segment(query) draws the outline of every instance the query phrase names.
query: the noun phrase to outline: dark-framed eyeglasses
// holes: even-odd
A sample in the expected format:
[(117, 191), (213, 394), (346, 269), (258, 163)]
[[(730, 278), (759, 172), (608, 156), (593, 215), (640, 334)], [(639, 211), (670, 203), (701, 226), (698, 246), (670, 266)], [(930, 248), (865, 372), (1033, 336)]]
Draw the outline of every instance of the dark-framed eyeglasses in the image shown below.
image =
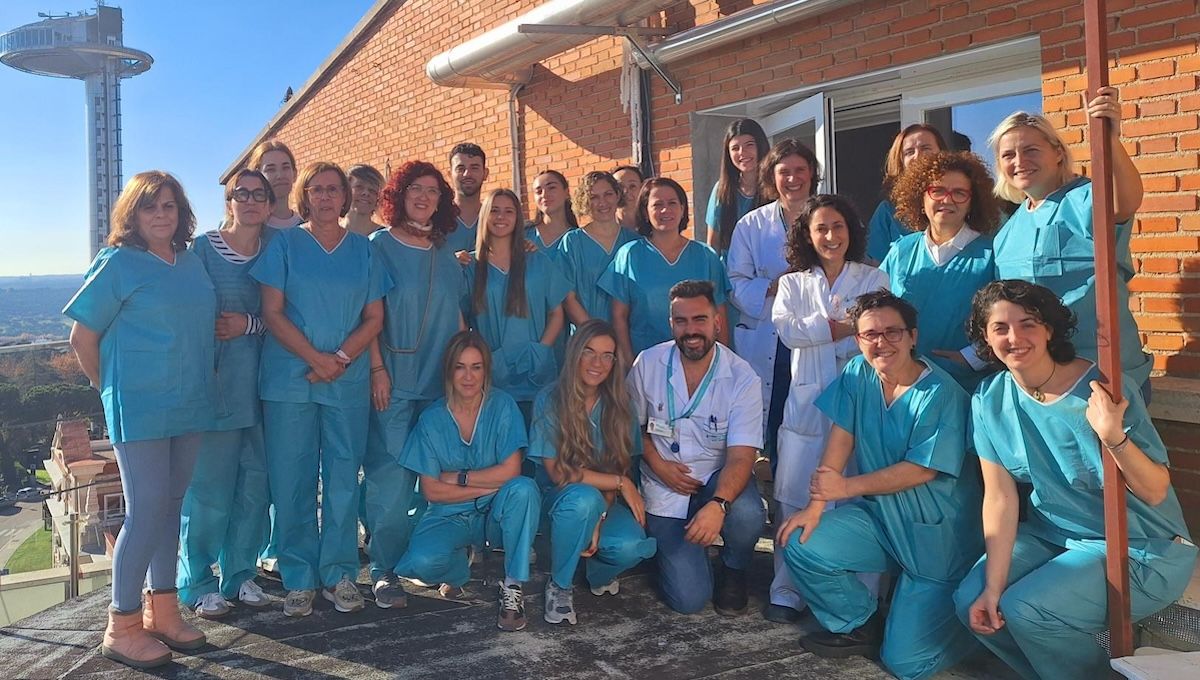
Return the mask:
[(881, 339), (891, 343), (899, 342), (909, 330), (908, 328), (901, 328), (891, 327), (878, 332), (873, 330), (856, 333), (856, 337), (863, 342), (869, 344), (875, 344)]
[(257, 203), (267, 202), (269, 198), (268, 192), (264, 189), (258, 189), (250, 190), (242, 188), (236, 188), (230, 194), (230, 198), (237, 203), (245, 203), (252, 200)]

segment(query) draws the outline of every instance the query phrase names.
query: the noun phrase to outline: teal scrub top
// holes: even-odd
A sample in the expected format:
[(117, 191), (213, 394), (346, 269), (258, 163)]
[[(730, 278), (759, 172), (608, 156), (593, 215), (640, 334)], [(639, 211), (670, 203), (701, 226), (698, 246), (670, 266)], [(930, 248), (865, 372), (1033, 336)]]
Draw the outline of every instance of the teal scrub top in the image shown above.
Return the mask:
[(895, 207), (890, 201), (885, 199), (877, 207), (868, 224), (868, 232), (867, 255), (876, 262), (882, 262), (888, 254), (893, 245), (912, 231), (895, 217)]
[(893, 245), (880, 266), (881, 270), (888, 274), (892, 292), (912, 304), (918, 312), (918, 340), (916, 348), (918, 354), (928, 357), (955, 378), (970, 393), (987, 373), (932, 354), (933, 350), (960, 350), (969, 345), (965, 326), (971, 312), (973, 296), (977, 291), (995, 278), (995, 271), (991, 236), (980, 235), (940, 267), (934, 262), (925, 244), (924, 232), (916, 232), (903, 237)]
[[(1068, 540), (1103, 540), (1105, 535), (1103, 490), (1104, 474), (1099, 442), (1085, 415), (1091, 392), (1090, 381), (1101, 379), (1094, 364), (1065, 395), (1054, 401), (1039, 403), (1014, 383), (1011, 373), (1004, 371), (985, 380), (972, 399), (973, 444), (978, 457), (1004, 467), (1018, 483), (1032, 484), (1031, 505), (1027, 526), (1042, 539), (1066, 548)], [(1170, 488), (1164, 501), (1153, 507), (1126, 490), (1128, 534), (1132, 548), (1140, 548), (1150, 539), (1169, 539), (1189, 536), (1174, 488)], [(1168, 466), (1167, 451), (1149, 416), (1136, 381), (1128, 378), (1122, 381), (1122, 395), (1129, 404), (1124, 417), (1125, 429), (1132, 442), (1154, 461)]]
[[(361, 314), (367, 304), (383, 297), (394, 285), (390, 275), (373, 257), (368, 237), (346, 231), (342, 241), (329, 253), (303, 225), (276, 233), (249, 273), (259, 283), (282, 291), (285, 297), (285, 314), (318, 352), (335, 352), (361, 322)], [(309, 383), (305, 376), (311, 370), (302, 359), (285, 348), (273, 336), (268, 335), (262, 353), (260, 376), (260, 395), (263, 400), (297, 403), (313, 403), (338, 407), (363, 407), (369, 403), (369, 352), (362, 352), (340, 377), (332, 382)]]
[(100, 394), (112, 443), (166, 438), (213, 429), (217, 382), (214, 374), (216, 301), (214, 287), (200, 259), (190, 251), (178, 251), (173, 266), (140, 247), (108, 247), (99, 252), (85, 276), (83, 285), (67, 304), (62, 313), (100, 335)]
[[(1094, 257), (1095, 245), (1092, 232), (1092, 195), (1090, 179), (1080, 177), (1068, 183), (1050, 195), (1032, 212), (1023, 203), (1012, 215), (994, 239), (994, 251), (998, 279), (1021, 279), (1049, 288), (1076, 314), (1078, 325), (1072, 340), (1079, 355), (1093, 361), (1097, 360), (1097, 320)], [(1137, 326), (1128, 305), (1129, 295), (1128, 282), (1135, 275), (1130, 252), (1131, 220), (1116, 226), (1117, 296), (1122, 370), (1131, 375), (1139, 386), (1145, 383), (1152, 368), (1151, 357), (1142, 351)]]
[(542, 238), (536, 227), (532, 222), (525, 225), (524, 239), (534, 244), (540, 252), (546, 253), (552, 256), (558, 262), (558, 246), (567, 235), (578, 229), (574, 227), (570, 228), (554, 242), (549, 244), (545, 243)]
[[(718, 185), (714, 185), (706, 209), (706, 226), (715, 234), (719, 234), (721, 230), (721, 218), (724, 208), (720, 205), (718, 195)], [(735, 223), (755, 208), (756, 196), (746, 196), (738, 191), (734, 209), (736, 213), (733, 222)], [(723, 250), (719, 254), (723, 262), (727, 256), (727, 250)]]
[(468, 311), (471, 326), (483, 336), (492, 351), (493, 385), (507, 392), (517, 401), (532, 401), (539, 390), (558, 376), (558, 364), (554, 348), (540, 343), (546, 328), (547, 315), (565, 299), (569, 286), (561, 271), (548, 254), (538, 251), (525, 254), (525, 291), (528, 309), (528, 317), (510, 316), (504, 312), (509, 274), (489, 264), (485, 292), (486, 310), (476, 314), (471, 301), (476, 276), (474, 259), (466, 268), (467, 286), (464, 306)]
[(570, 287), (590, 318), (611, 321), (611, 310), (612, 296), (596, 285), (622, 245), (640, 238), (635, 232), (624, 228), (620, 228), (612, 250), (608, 251), (595, 239), (581, 228), (569, 231), (558, 242), (559, 263)]
[[(401, 465), (419, 475), (435, 477), (447, 471), (479, 470), (498, 465), (514, 453), (527, 447), (527, 434), (522, 416), (513, 398), (501, 390), (491, 388), (485, 396), (470, 442), (462, 441), (458, 427), (445, 398), (438, 399), (422, 412), (414, 429), (405, 443), (400, 460)], [(434, 516), (450, 516), (484, 507), (495, 494), (490, 494), (474, 500), (455, 503), (430, 503), (427, 512)]]
[(461, 251), (473, 252), (476, 248), (476, 244), (478, 220), (468, 226), (460, 217), (456, 217), (456, 227), (454, 231), (447, 235), (443, 248), (447, 249), (451, 254)]
[(966, 457), (969, 397), (953, 378), (929, 360), (919, 358), (929, 369), (903, 394), (889, 406), (884, 402), (881, 381), (861, 354), (851, 359), (836, 379), (819, 396), (814, 404), (831, 420), (854, 436), (854, 460), (859, 474), (866, 474), (906, 461), (938, 472), (931, 481), (896, 493), (862, 497), (854, 502), (864, 505), (892, 539), (892, 556), (906, 571), (928, 579), (943, 581), (961, 579), (982, 552), (980, 475), (974, 457)]
[(385, 316), (383, 329), (379, 337), (380, 350), (392, 384), (391, 399), (432, 400), (443, 395), (442, 362), (444, 351), (452, 336), (459, 331), (460, 303), (467, 290), (463, 269), (448, 246), (423, 249), (403, 243), (386, 230), (379, 230), (370, 237), (373, 257), (396, 284), (384, 297)]
[(598, 282), (598, 286), (615, 300), (619, 300), (629, 307), (629, 333), (634, 355), (656, 344), (671, 339), (669, 291), (672, 286), (684, 280), (708, 280), (714, 284), (715, 301), (717, 305), (724, 305), (731, 287), (721, 260), (709, 246), (695, 241), (688, 241), (674, 264), (668, 262), (661, 252), (644, 237), (621, 246)]
[[(550, 384), (539, 392), (534, 402), (534, 414), (530, 435), (530, 443), (527, 457), (537, 464), (536, 478), (543, 492), (556, 486), (545, 471), (543, 460), (557, 457), (558, 427), (558, 405), (552, 401), (553, 395), (557, 382)], [(601, 453), (604, 449), (604, 441), (601, 426), (603, 411), (603, 403), (598, 400), (589, 414), (594, 463), (599, 463)], [(631, 406), (630, 414), (631, 448), (630, 453), (631, 461), (630, 474), (637, 468), (637, 457), (642, 455), (642, 440), (640, 424), (636, 412)]]
[[(261, 404), (258, 391), (260, 357), (264, 339), (262, 334), (245, 334), (228, 340), (216, 342), (216, 357), (215, 364), (218, 389), (215, 412), (216, 420), (214, 431), (228, 431), (249, 427), (261, 422)], [(262, 229), (257, 255), (243, 263), (237, 264), (229, 261), (214, 248), (207, 233), (197, 236), (190, 248), (201, 261), (212, 282), (216, 292), (218, 313), (228, 312), (261, 317), (260, 285), (249, 274), (251, 268), (278, 230)]]

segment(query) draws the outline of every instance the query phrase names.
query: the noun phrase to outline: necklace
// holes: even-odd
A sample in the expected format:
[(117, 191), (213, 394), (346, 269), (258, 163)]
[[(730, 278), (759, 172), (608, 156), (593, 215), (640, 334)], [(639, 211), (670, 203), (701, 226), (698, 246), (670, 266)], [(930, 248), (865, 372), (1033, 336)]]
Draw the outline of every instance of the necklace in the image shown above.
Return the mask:
[(1025, 391), (1030, 393), (1033, 398), (1040, 403), (1045, 401), (1045, 395), (1041, 388), (1046, 386), (1053, 377), (1057, 368), (1057, 363), (1052, 361), (1052, 370), (1049, 376), (1040, 384), (1031, 390), (1017, 381), (1018, 385), (1022, 387)]

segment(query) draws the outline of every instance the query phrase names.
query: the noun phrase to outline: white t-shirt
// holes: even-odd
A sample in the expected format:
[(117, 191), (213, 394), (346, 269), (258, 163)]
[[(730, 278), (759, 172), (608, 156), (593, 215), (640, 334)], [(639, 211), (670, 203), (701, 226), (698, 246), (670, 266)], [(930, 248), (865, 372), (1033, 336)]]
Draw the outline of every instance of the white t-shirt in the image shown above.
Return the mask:
[[(636, 359), (629, 375), (628, 386), (643, 432), (647, 431), (649, 418), (670, 421), (666, 389), (673, 390), (676, 415), (674, 431), (678, 439), (678, 452), (672, 452), (673, 435), (652, 434), (651, 439), (659, 455), (665, 460), (681, 462), (691, 467), (690, 476), (703, 483), (725, 466), (727, 446), (746, 446), (761, 450), (763, 443), (763, 426), (761, 381), (751, 366), (727, 347), (718, 343), (711, 381), (691, 415), (682, 419), (696, 395), (689, 396), (679, 351), (672, 352), (676, 342), (670, 340), (644, 350)], [(689, 498), (670, 489), (643, 462), (642, 467), (642, 490), (647, 512), (662, 517), (682, 519), (687, 517)], [(667, 384), (668, 358), (674, 363), (669, 389)]]

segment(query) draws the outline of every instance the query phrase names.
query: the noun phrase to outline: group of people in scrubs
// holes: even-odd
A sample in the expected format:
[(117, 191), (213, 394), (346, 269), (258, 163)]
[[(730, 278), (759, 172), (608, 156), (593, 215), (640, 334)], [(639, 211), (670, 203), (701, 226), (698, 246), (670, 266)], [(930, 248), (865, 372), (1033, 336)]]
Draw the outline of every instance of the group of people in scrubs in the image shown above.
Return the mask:
[[(193, 237), (195, 221), (180, 183), (162, 171), (136, 174), (114, 208), (112, 236), (66, 309), (79, 362), (100, 393), (122, 474), (128, 516), (116, 547), (105, 656), (145, 669), (207, 642), (180, 614), (180, 603), (207, 618), (274, 602), (255, 581), (257, 563), (273, 562), (284, 584), (284, 615), (309, 616), (318, 594), (340, 613), (360, 611), (358, 525), (366, 529), (372, 600), (380, 609), (407, 605), (406, 580), (461, 598), (475, 558), (487, 548), (504, 552), (496, 625), (509, 632), (528, 626), (523, 597), (540, 531), (551, 546), (543, 616), (548, 624), (578, 623), (574, 586), (580, 563), (593, 596), (618, 595), (621, 573), (653, 558), (663, 602), (678, 612), (741, 615), (749, 606), (748, 566), (769, 514), (756, 481), (773, 481), (775, 569), (764, 617), (794, 624), (807, 608), (820, 626), (801, 643), (820, 656), (876, 655), (900, 679), (927, 678), (985, 646), (1027, 678), (1089, 677), (1103, 671), (1105, 655), (1091, 637), (1106, 624), (1101, 454), (1114, 456), (1128, 483), (1133, 617), (1146, 617), (1180, 596), (1197, 557), (1168, 476), (1166, 451), (1146, 412), (1149, 366), (1127, 307), (1131, 222), (1142, 196), (1141, 178), (1121, 145), (1117, 91), (1104, 87), (1087, 105), (1088, 114), (1112, 122), (1124, 392), (1114, 399), (1098, 373), (1090, 182), (1075, 173), (1068, 149), (1043, 117), (1019, 112), (1005, 119), (990, 138), (997, 175), (972, 153), (948, 151), (939, 130), (920, 124), (901, 130), (885, 162), (887, 198), (866, 226), (848, 199), (816, 192), (822, 170), (812, 150), (792, 138), (771, 144), (756, 121), (736, 119), (725, 134), (721, 172), (706, 214), (710, 245), (689, 239), (689, 199), (680, 183), (627, 166), (585, 173), (572, 188), (561, 171), (545, 170), (534, 177), (535, 218), (526, 224), (520, 197), (508, 188), (487, 189), (487, 154), (474, 143), (458, 144), (449, 155), (449, 179), (432, 163), (410, 160), (386, 177), (372, 167), (313, 163), (300, 169), (282, 141), (265, 141), (226, 186), (226, 218), (219, 228)], [(1001, 227), (1001, 198), (1018, 205)]]

